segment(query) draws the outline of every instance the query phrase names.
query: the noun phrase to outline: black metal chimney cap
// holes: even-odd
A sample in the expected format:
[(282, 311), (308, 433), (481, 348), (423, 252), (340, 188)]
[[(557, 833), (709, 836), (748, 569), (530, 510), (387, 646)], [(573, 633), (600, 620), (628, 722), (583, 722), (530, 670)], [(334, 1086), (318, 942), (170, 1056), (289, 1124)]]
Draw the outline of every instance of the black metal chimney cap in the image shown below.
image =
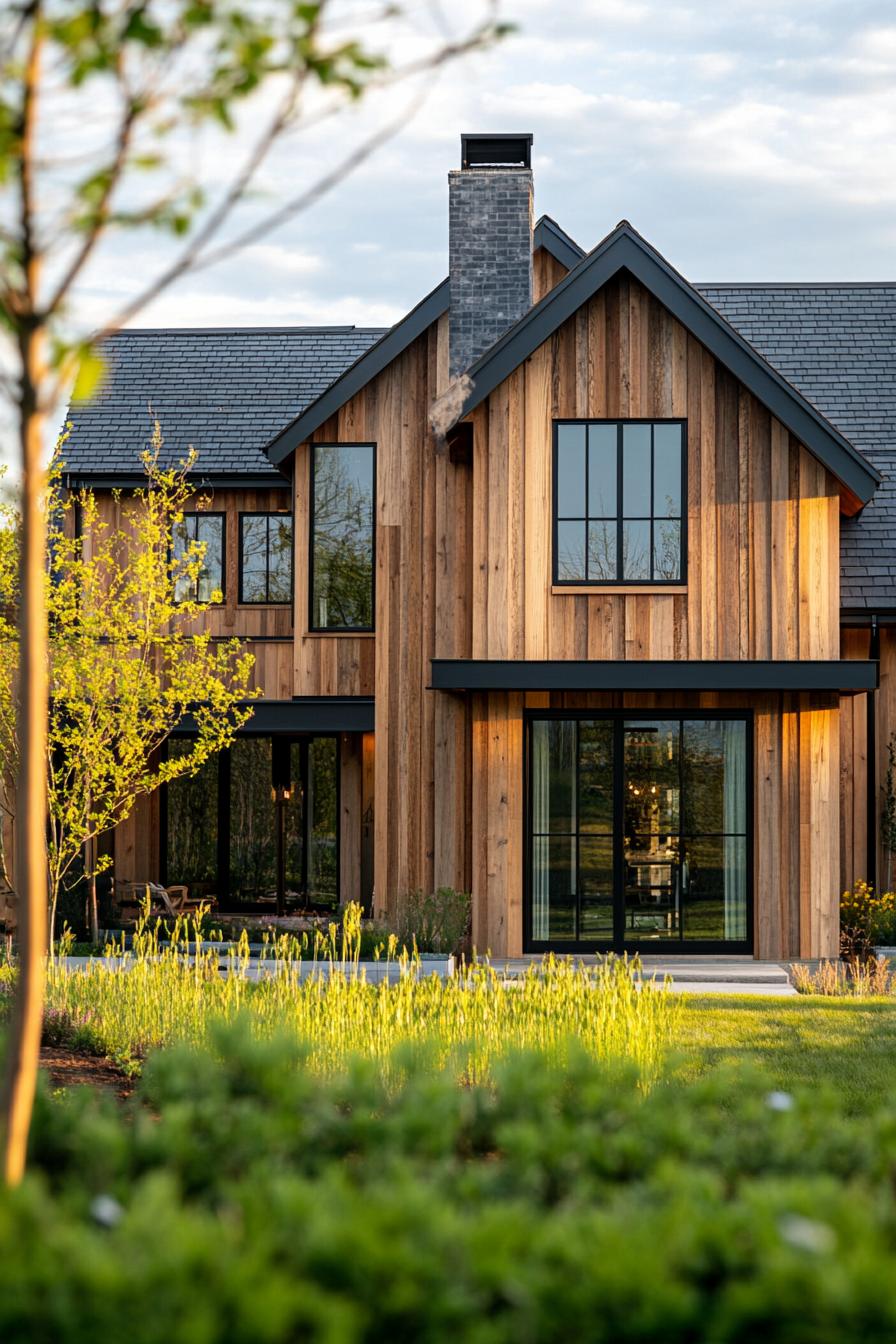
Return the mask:
[(492, 168), (530, 168), (533, 134), (461, 134), (462, 169)]

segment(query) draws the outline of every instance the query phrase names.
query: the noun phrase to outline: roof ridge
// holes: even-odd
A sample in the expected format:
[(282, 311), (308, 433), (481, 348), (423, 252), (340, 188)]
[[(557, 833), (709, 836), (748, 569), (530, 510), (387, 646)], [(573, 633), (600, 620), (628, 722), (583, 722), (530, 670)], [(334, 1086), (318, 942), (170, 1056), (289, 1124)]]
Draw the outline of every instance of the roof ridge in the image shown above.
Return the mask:
[(697, 289), (783, 289), (809, 289), (828, 290), (851, 289), (896, 289), (896, 280), (891, 281), (796, 281), (692, 282)]

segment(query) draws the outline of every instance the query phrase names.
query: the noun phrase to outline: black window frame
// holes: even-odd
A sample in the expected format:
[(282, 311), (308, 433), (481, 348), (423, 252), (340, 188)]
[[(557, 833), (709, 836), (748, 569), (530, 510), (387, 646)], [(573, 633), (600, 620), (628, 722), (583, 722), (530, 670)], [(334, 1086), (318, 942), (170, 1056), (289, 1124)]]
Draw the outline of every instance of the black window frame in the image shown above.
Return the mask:
[[(200, 518), (207, 519), (216, 518), (221, 520), (221, 582), (218, 586), (223, 598), (220, 603), (209, 603), (208, 605), (217, 607), (225, 605), (227, 592), (226, 587), (227, 561), (227, 511), (193, 509), (183, 511), (183, 521), (192, 518)], [(195, 581), (193, 598), (188, 600), (200, 601), (198, 594), (198, 586), (199, 580), (198, 575)], [(172, 559), (174, 555), (174, 538), (172, 532), (171, 545)], [(196, 541), (195, 535), (190, 541)]]
[[(238, 530), (238, 604), (248, 606), (271, 606), (284, 607), (292, 605), (295, 579), (295, 518), (292, 510), (250, 510), (239, 513)], [(243, 551), (244, 519), (261, 517), (268, 520), (265, 555), (266, 564), (265, 573), (265, 591), (266, 595), (264, 599), (247, 599), (244, 594)], [(271, 599), (269, 595), (270, 589), (270, 518), (289, 518), (292, 530), (290, 551), (289, 586), (289, 597), (285, 599)]]
[[(232, 777), (232, 743), (212, 757), (217, 763), (217, 784), (216, 889), (217, 909), (224, 913), (269, 913), (269, 905), (256, 902), (236, 902), (232, 901), (230, 852), (232, 831), (231, 789)], [(289, 733), (253, 732), (243, 729), (236, 735), (240, 739), (250, 738), (270, 741), (272, 758), (278, 742), (288, 753), (294, 744), (300, 747), (300, 770), (297, 784), (308, 799), (309, 757), (311, 742), (322, 739), (334, 740), (336, 744), (335, 789), (336, 839), (335, 843), (336, 865), (335, 881), (337, 909), (341, 903), (342, 855), (342, 795), (341, 742), (346, 735), (334, 730), (317, 733)], [(159, 872), (162, 885), (167, 885), (169, 878), (169, 783), (165, 782), (160, 786)], [(312, 820), (310, 810), (303, 809), (302, 885), (307, 895), (308, 863)], [(189, 733), (167, 739), (162, 745), (162, 760), (169, 760), (169, 740), (196, 740), (195, 734)]]
[[(718, 954), (753, 955), (755, 940), (755, 903), (754, 870), (755, 829), (754, 712), (749, 709), (697, 709), (674, 707), (646, 709), (528, 709), (523, 711), (523, 845), (523, 951), (529, 955), (546, 952), (639, 954), (661, 956)], [(620, 803), (623, 787), (623, 759), (618, 747), (626, 722), (653, 721), (661, 718), (683, 721), (736, 721), (745, 723), (745, 788), (746, 940), (652, 939), (628, 939), (624, 938), (625, 890), (623, 866), (624, 837)], [(533, 905), (532, 881), (533, 859), (531, 748), (532, 722), (543, 720), (586, 722), (601, 720), (614, 723), (613, 796), (613, 829), (612, 833), (614, 934), (610, 939), (534, 939), (532, 935)], [(581, 830), (576, 830), (577, 910), (581, 895), (578, 889), (579, 853)], [(682, 793), (679, 821), (680, 840), (683, 845), (685, 805)], [(576, 776), (580, 772), (577, 753)]]
[[(557, 417), (552, 424), (552, 582), (554, 587), (581, 588), (639, 588), (647, 590), (686, 586), (687, 581), (688, 535), (688, 427), (686, 417)], [(586, 434), (584, 514), (576, 517), (558, 515), (558, 470), (559, 428), (566, 425), (609, 425), (617, 428), (617, 466), (615, 523), (616, 531), (616, 578), (584, 578), (568, 579), (559, 577), (558, 523), (565, 521), (584, 522), (587, 548), (588, 527), (592, 520), (589, 511), (589, 455)], [(664, 517), (655, 513), (653, 500), (654, 466), (653, 436), (651, 436), (651, 516), (628, 517), (624, 513), (623, 430), (631, 425), (679, 425), (682, 433), (681, 472), (681, 509), (679, 518), (665, 521), (678, 521), (680, 530), (680, 569), (678, 577), (671, 579), (635, 579), (622, 577), (622, 549), (623, 523), (629, 521), (648, 521), (650, 525), (650, 559), (652, 568), (653, 558), (654, 525)], [(602, 517), (592, 521), (612, 521)]]
[[(376, 605), (377, 464), (377, 443), (371, 440), (333, 442), (329, 441), (312, 442), (310, 446), (308, 522), (308, 592), (307, 597), (308, 631), (314, 634), (371, 634), (375, 632)], [(316, 623), (314, 608), (315, 506), (315, 471), (316, 449), (321, 448), (363, 448), (370, 448), (372, 456), (371, 533), (371, 611), (373, 619), (369, 625), (332, 625), (322, 626)]]

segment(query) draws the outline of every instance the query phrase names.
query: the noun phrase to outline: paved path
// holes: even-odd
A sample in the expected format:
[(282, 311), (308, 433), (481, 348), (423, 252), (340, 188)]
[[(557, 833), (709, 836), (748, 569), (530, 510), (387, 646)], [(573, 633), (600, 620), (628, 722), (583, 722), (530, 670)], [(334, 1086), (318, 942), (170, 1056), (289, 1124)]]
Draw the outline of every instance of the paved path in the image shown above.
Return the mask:
[[(795, 996), (785, 963), (754, 960), (748, 957), (647, 956), (640, 958), (645, 978), (655, 977), (660, 982), (668, 978), (672, 990), (677, 993), (721, 995)], [(510, 981), (525, 974), (530, 966), (539, 961), (538, 957), (493, 958), (490, 965)], [(382, 961), (361, 963), (367, 980), (372, 983), (387, 979), (394, 984), (400, 977), (400, 967)], [(271, 964), (253, 960), (245, 970), (246, 977), (254, 981), (271, 972)], [(92, 961), (88, 957), (69, 957), (64, 959), (65, 968), (72, 971), (84, 970)], [(328, 973), (328, 963), (304, 962), (301, 971), (303, 979), (316, 972)], [(421, 964), (421, 974), (447, 974), (447, 966), (444, 961)], [(593, 966), (602, 959), (595, 956), (580, 956), (576, 960)], [(113, 957), (109, 962), (93, 959), (114, 967), (120, 962)], [(226, 973), (228, 961), (221, 957), (221, 972)], [(350, 973), (353, 968), (350, 964), (345, 969)]]

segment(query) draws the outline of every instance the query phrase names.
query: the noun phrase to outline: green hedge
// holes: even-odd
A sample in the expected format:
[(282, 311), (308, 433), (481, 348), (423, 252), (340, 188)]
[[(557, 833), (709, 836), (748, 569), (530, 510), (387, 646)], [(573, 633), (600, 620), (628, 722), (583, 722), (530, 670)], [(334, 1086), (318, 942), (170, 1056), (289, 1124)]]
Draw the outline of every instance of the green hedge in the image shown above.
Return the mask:
[(614, 1341), (871, 1344), (896, 1338), (896, 1202), (896, 1109), (848, 1119), (831, 1095), (771, 1095), (762, 1079), (719, 1071), (693, 1083), (673, 1078), (644, 1094), (635, 1077), (574, 1054), (565, 1070), (530, 1055), (496, 1064), (493, 1086), (461, 1088), (417, 1057), (404, 1060), (404, 1083), (390, 1093), (363, 1063), (326, 1081), (304, 1072), (291, 1043), (257, 1041), (231, 1029), (210, 1054), (171, 1048), (150, 1060), (134, 1101), (125, 1108), (85, 1092), (40, 1100), (34, 1133), (32, 1173), (20, 1191), (0, 1197), (0, 1340), (43, 1344), (311, 1341), (462, 1341), (466, 1344)]

